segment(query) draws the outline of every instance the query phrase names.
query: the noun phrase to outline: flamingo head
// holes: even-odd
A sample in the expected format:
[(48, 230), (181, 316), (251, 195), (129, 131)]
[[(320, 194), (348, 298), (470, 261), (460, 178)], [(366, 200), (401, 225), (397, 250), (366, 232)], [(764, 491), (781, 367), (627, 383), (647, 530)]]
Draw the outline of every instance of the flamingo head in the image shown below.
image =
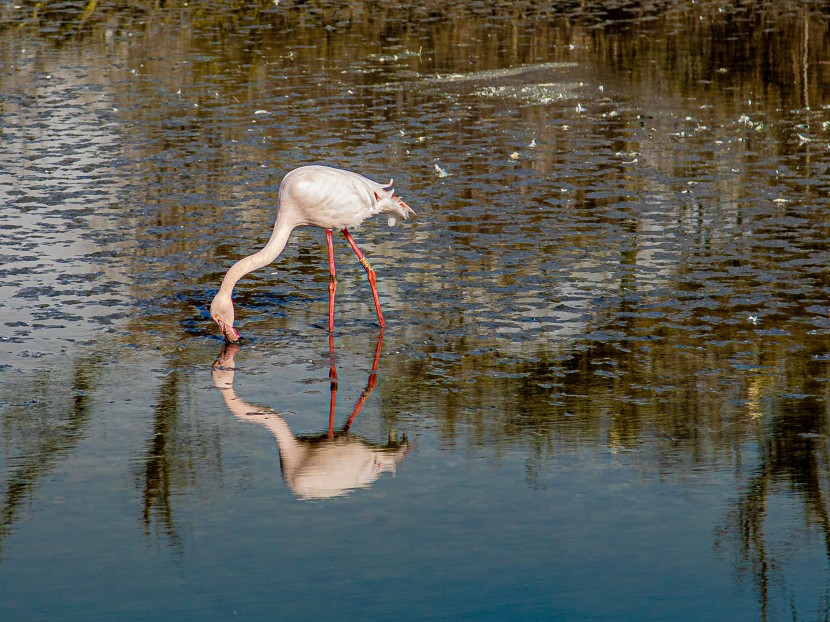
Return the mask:
[(219, 327), (226, 342), (229, 343), (237, 343), (240, 339), (240, 334), (233, 326), (235, 317), (233, 303), (230, 295), (220, 292), (214, 297), (210, 308), (211, 316)]

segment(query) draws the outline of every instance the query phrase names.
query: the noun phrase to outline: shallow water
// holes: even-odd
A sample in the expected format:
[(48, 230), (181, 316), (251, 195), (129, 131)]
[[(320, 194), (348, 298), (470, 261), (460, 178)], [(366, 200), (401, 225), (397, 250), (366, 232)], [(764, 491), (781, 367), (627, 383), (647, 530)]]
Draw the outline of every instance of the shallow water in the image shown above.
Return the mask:
[[(34, 4), (25, 2), (0, 8), (0, 233), (3, 277), (0, 281), (0, 613), (4, 619), (358, 619), (811, 620), (830, 618), (830, 412), (830, 248), (830, 17), (820, 4), (727, 7), (677, 2), (639, 8), (615, 2), (498, 5), (464, 1), (392, 7), (373, 3), (253, 3), (243, 12), (217, 0), (161, 9), (151, 2)], [(234, 298), (243, 345), (227, 352), (206, 310), (226, 269), (268, 240), (281, 175), (306, 162), (342, 166), (394, 185), (418, 215), (392, 229), (379, 217), (353, 233), (376, 269), (388, 329), (380, 335), (363, 271), (340, 238), (336, 332), (331, 345), (326, 328), (328, 278), (324, 234), (300, 229), (277, 262), (241, 280)]]

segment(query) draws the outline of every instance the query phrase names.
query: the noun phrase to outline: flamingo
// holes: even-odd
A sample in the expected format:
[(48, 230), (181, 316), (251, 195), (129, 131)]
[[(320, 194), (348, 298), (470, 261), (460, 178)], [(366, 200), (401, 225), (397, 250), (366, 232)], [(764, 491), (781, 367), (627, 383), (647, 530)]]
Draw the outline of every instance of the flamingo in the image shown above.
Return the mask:
[(334, 306), (337, 283), (332, 240), (333, 229), (340, 229), (366, 272), (381, 330), (385, 325), (377, 289), (375, 272), (347, 229), (359, 226), (365, 219), (382, 212), (392, 212), (406, 219), (415, 212), (391, 189), (392, 180), (387, 184), (380, 184), (354, 172), (320, 165), (298, 167), (287, 173), (280, 184), (276, 220), (270, 239), (261, 250), (236, 262), (226, 273), (210, 307), (211, 316), (218, 325), (226, 343), (237, 343), (241, 337), (233, 325), (235, 317), (232, 295), (236, 283), (245, 275), (272, 262), (283, 251), (294, 228), (305, 225), (325, 228), (330, 272), (329, 288), (329, 314), (328, 329), (331, 334), (334, 330)]

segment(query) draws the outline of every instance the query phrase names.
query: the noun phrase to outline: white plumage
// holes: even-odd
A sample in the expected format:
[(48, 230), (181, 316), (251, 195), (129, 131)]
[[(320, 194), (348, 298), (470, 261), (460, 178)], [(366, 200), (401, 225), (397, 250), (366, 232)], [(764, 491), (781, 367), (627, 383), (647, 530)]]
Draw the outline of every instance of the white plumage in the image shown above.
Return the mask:
[(393, 179), (384, 185), (353, 172), (324, 166), (315, 165), (297, 168), (286, 175), (280, 185), (279, 200), (279, 213), (289, 212), (300, 221), (294, 226), (310, 225), (328, 229), (340, 229), (357, 227), (366, 219), (382, 212), (394, 212), (404, 218), (413, 212), (400, 198), (395, 196), (391, 187)]

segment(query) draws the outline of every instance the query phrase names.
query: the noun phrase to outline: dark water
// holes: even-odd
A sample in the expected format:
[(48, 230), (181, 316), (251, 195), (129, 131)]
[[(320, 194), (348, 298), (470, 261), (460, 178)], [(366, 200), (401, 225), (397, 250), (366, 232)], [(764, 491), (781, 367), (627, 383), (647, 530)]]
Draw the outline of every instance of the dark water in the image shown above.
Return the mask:
[[(830, 56), (830, 15), (822, 3), (553, 3), (348, 3), (154, 3), (9, 3), (0, 8), (0, 312), (0, 615), (5, 620), (185, 619), (816, 620), (830, 618)], [(391, 229), (379, 217), (353, 233), (377, 269), (388, 329), (380, 336), (362, 270), (340, 239), (336, 334), (330, 350), (326, 321), (328, 275), (323, 232), (299, 229), (278, 262), (243, 279), (236, 291), (238, 327), (246, 339), (237, 352), (225, 351), (206, 309), (230, 263), (266, 243), (281, 175), (306, 162), (342, 166), (394, 185), (418, 216)]]

